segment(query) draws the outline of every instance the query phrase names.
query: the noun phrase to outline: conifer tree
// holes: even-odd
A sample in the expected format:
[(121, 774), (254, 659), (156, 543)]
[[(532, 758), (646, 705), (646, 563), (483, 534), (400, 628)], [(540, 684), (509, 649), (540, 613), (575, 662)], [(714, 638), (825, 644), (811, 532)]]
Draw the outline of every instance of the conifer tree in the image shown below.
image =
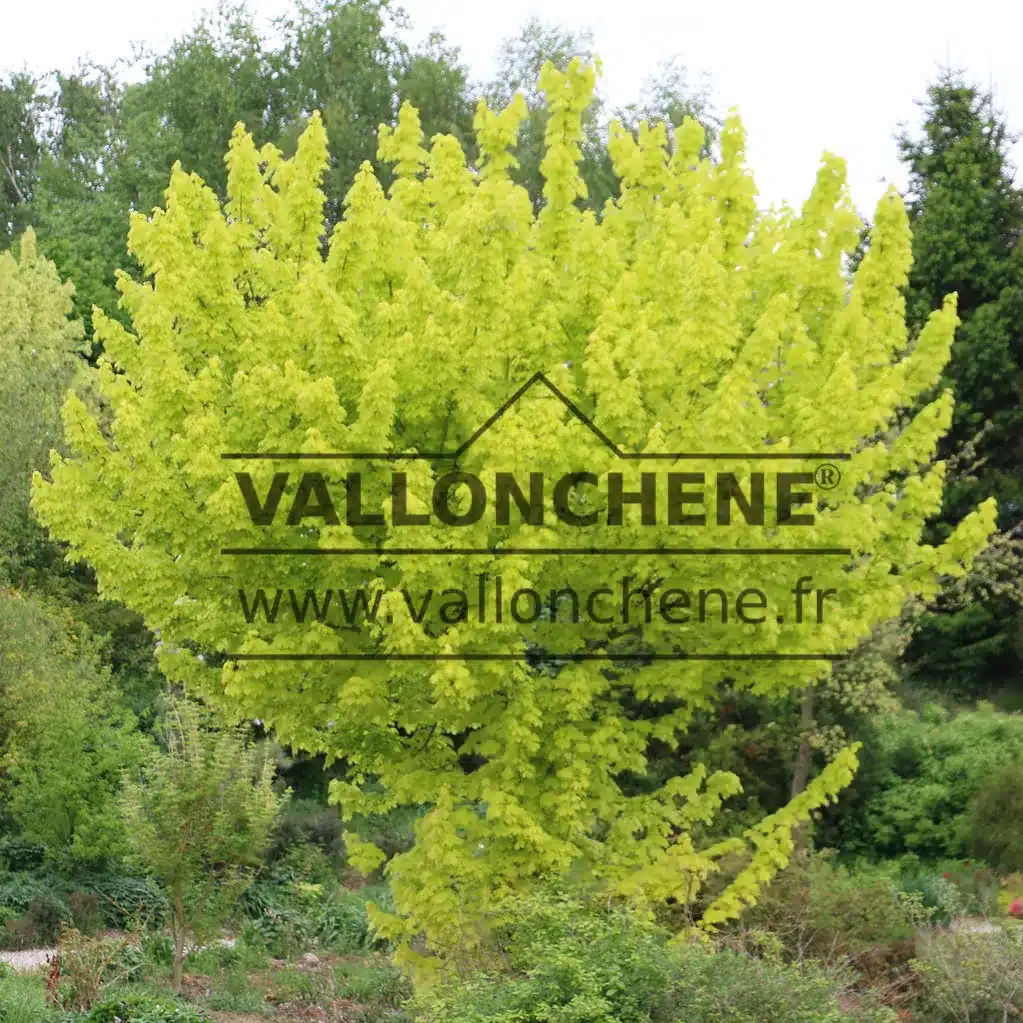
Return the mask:
[(1009, 556), (973, 584), (964, 603), (959, 586), (942, 595), (921, 622), (919, 634), (907, 653), (911, 667), (921, 676), (967, 696), (983, 694), (1023, 671), (1023, 630), (1019, 594), (1003, 585), (1017, 570), (1022, 553), (1010, 536), (1023, 521), (1023, 190), (1016, 186), (1009, 156), (1013, 138), (990, 93), (970, 84), (960, 75), (946, 69), (928, 91), (921, 131), (899, 137), (900, 152), (909, 172), (909, 213), (913, 234), (913, 263), (906, 297), (910, 327), (917, 331), (950, 291), (957, 293), (960, 324), (941, 386), (952, 388), (957, 401), (951, 429), (941, 444), (941, 455), (955, 460), (956, 470), (950, 473), (942, 511), (933, 533), (944, 537), (979, 500), (994, 495), (999, 505), (999, 525), (1006, 538), (996, 549)]

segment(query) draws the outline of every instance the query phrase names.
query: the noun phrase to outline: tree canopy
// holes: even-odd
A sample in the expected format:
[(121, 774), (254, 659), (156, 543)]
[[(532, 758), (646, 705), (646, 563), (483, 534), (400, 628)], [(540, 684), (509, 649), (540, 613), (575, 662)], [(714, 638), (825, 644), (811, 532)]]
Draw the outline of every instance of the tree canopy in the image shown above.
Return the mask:
[[(633, 900), (689, 900), (727, 852), (745, 853), (746, 865), (703, 915), (705, 927), (734, 916), (789, 854), (793, 828), (848, 783), (857, 760), (848, 746), (788, 805), (738, 838), (700, 849), (693, 831), (739, 788), (736, 776), (700, 767), (641, 792), (623, 789), (623, 776), (644, 776), (651, 741), (675, 743), (695, 710), (713, 700), (721, 664), (656, 658), (722, 648), (755, 655), (734, 672), (740, 687), (782, 695), (820, 675), (821, 663), (776, 655), (848, 652), (915, 593), (934, 595), (940, 576), (962, 574), (995, 525), (993, 501), (965, 517), (940, 547), (920, 542), (925, 522), (940, 508), (944, 466), (932, 458), (954, 408), (947, 390), (910, 415), (909, 410), (937, 384), (952, 344), (957, 312), (951, 295), (910, 342), (902, 299), (911, 261), (908, 216), (894, 191), (879, 204), (870, 247), (849, 284), (842, 263), (859, 238), (840, 159), (827, 155), (801, 213), (757, 214), (740, 121), (731, 115), (721, 133), (721, 159), (700, 158), (706, 133), (686, 119), (669, 153), (665, 127), (611, 128), (609, 153), (622, 190), (599, 219), (577, 203), (586, 194), (579, 168), (596, 69), (574, 59), (563, 73), (546, 64), (540, 82), (547, 103), (541, 210), (510, 177), (517, 129), (529, 109), (521, 95), (499, 112), (482, 103), (474, 116), (479, 161), (470, 169), (456, 137), (439, 136), (426, 149), (417, 112), (403, 105), (396, 128), (380, 127), (379, 158), (395, 167), (386, 193), (368, 161), (360, 168), (324, 254), (324, 180), (332, 161), (321, 118), (313, 114), (291, 160), (237, 126), (229, 147), (225, 204), (199, 177), (175, 166), (163, 211), (133, 217), (129, 244), (146, 277), (118, 277), (132, 329), (97, 313), (104, 353), (94, 377), (114, 415), (105, 425), (74, 396), (64, 406), (71, 456), (54, 456), (51, 483), (36, 476), (34, 506), (44, 522), (96, 568), (102, 592), (140, 610), (164, 642), (161, 665), (239, 715), (258, 716), (288, 744), (345, 760), (350, 771), (331, 790), (347, 814), (428, 803), (414, 846), (387, 865), (400, 913), (381, 924), (403, 940), (423, 931), (434, 944), (471, 941), (480, 919), (531, 877), (579, 869)], [(850, 455), (801, 539), (848, 555), (789, 554), (757, 565), (765, 588), (786, 595), (800, 575), (840, 596), (840, 609), (812, 630), (790, 616), (710, 623), (566, 621), (553, 594), (526, 619), (472, 619), (462, 611), (417, 618), (401, 592), (473, 591), (481, 574), (545, 595), (565, 585), (582, 594), (629, 576), (646, 596), (699, 586), (739, 591), (750, 566), (676, 547), (780, 547), (788, 539), (781, 497), (769, 490), (764, 521), (728, 517), (688, 535), (633, 508), (618, 522), (598, 489), (572, 498), (568, 515), (504, 523), (489, 506), (473, 518), (467, 491), (453, 493), (445, 522), (412, 523), (369, 514), (393, 502), (389, 456), (454, 450), (539, 371), (575, 408), (536, 387), (454, 460), (458, 471), (489, 479), (502, 470), (525, 480), (538, 464), (555, 478), (588, 466), (595, 479), (636, 494), (646, 485), (639, 464), (623, 464), (616, 452), (842, 452)], [(266, 546), (349, 551), (345, 558), (289, 556), (286, 585), (299, 594), (341, 587), (379, 592), (382, 619), (246, 620), (238, 593), (264, 586), (282, 562), (228, 551)], [(407, 515), (428, 514), (439, 465), (435, 455), (403, 464)], [(288, 453), (366, 452), (364, 460), (335, 455), (317, 476), (288, 471)], [(344, 522), (331, 512), (329, 487), (364, 488)], [(568, 557), (561, 548), (618, 546), (617, 559)], [(757, 487), (748, 457), (730, 466), (738, 487)], [(322, 658), (300, 664), (238, 658), (298, 652)], [(370, 866), (383, 855), (352, 839), (355, 863)], [(442, 559), (414, 553), (423, 546), (476, 552)], [(613, 446), (585, 426), (578, 414), (590, 415)], [(472, 658), (500, 648), (508, 660)]]

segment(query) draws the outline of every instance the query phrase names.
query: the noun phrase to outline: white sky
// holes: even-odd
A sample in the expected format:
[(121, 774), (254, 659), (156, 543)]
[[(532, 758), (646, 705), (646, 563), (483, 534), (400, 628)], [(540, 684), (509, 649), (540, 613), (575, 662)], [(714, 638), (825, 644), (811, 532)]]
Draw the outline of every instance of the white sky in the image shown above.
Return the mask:
[[(828, 149), (848, 159), (851, 194), (863, 213), (871, 213), (886, 180), (905, 186), (892, 137), (900, 121), (916, 121), (914, 103), (946, 58), (983, 84), (992, 83), (1012, 129), (1023, 129), (1023, 61), (1019, 54), (1023, 30), (1023, 5), (1009, 0), (911, 0), (858, 0), (841, 4), (820, 0), (743, 0), (693, 3), (686, 0), (631, 0), (627, 5), (603, 0), (548, 0), (520, 5), (489, 0), (403, 0), (418, 37), (437, 27), (460, 48), (475, 77), (484, 78), (492, 71), (495, 50), (530, 14), (574, 28), (590, 28), (604, 65), (604, 92), (612, 104), (628, 102), (660, 60), (679, 54), (691, 69), (710, 73), (715, 99), (721, 110), (736, 104), (747, 128), (749, 157), (764, 204), (784, 200), (801, 204), (813, 180), (821, 151)], [(84, 54), (105, 62), (126, 53), (134, 40), (159, 48), (187, 29), (207, 3), (202, 0), (30, 0), (0, 0), (0, 69), (69, 67)], [(267, 19), (288, 9), (289, 0), (250, 0), (249, 7)], [(1023, 162), (1023, 147), (1015, 148), (1016, 164)]]

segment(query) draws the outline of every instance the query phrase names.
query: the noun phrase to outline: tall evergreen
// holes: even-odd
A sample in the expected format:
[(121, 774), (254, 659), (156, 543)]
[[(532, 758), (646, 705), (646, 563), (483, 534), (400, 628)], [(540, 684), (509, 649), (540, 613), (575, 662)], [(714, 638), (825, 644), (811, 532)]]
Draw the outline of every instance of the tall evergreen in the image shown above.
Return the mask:
[[(935, 538), (942, 539), (980, 498), (994, 495), (999, 503), (999, 528), (1010, 532), (1023, 521), (1023, 192), (1016, 184), (1009, 155), (1014, 139), (991, 93), (965, 81), (960, 74), (945, 69), (926, 93), (923, 126), (917, 134), (903, 133), (898, 140), (900, 154), (909, 171), (909, 210), (913, 231), (913, 264), (907, 297), (907, 313), (917, 330), (946, 293), (957, 292), (961, 322), (943, 383), (955, 390), (956, 406), (952, 429), (943, 442), (941, 453), (952, 464), (942, 514), (934, 528)], [(924, 617), (919, 635), (908, 651), (909, 663), (922, 678), (950, 686), (963, 696), (986, 694), (1023, 677), (1023, 616), (1013, 591), (982, 578), (964, 600), (962, 590), (945, 594)], [(991, 566), (994, 576), (1005, 576), (1005, 564)], [(1000, 547), (1011, 555), (1011, 544)]]

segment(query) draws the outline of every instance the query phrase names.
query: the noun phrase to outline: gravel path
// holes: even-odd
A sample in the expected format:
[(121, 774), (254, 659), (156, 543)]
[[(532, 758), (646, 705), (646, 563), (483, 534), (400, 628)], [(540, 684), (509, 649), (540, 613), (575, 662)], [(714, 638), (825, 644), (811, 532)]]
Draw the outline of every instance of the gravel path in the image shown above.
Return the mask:
[[(26, 950), (6, 951), (0, 951), (0, 963), (5, 963), (9, 965), (17, 972), (27, 972), (46, 965), (47, 957), (56, 953), (56, 948), (39, 948)], [(232, 948), (237, 940), (233, 938), (221, 938), (216, 943)]]
[(56, 950), (51, 948), (10, 951), (0, 951), (0, 961), (9, 965), (17, 972), (26, 972), (46, 965), (47, 956), (54, 954)]
[(953, 923), (953, 929), (961, 930), (974, 933), (991, 933), (1003, 930), (1003, 926), (987, 920), (967, 919)]

